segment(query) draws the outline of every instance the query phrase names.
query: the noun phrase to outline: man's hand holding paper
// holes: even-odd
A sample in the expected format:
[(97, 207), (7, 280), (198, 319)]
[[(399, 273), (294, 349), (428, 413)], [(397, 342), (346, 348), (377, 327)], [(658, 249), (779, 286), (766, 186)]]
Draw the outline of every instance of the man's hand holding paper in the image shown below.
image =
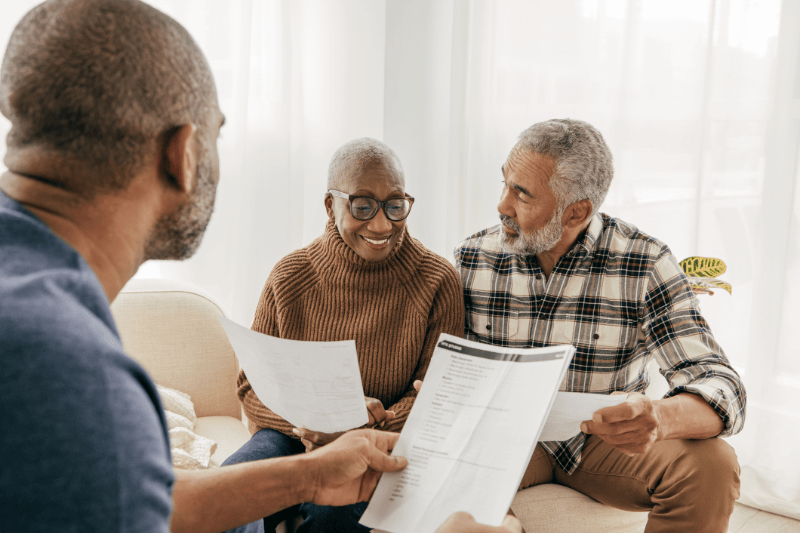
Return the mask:
[(309, 495), (303, 500), (313, 502), (318, 505), (328, 505), (339, 506), (349, 504), (355, 501), (368, 501), (382, 472), (393, 472), (406, 467), (407, 461), (404, 457), (389, 455), (399, 437), (396, 433), (369, 431), (353, 431), (319, 452), (303, 456), (313, 460), (313, 467), (309, 480), (298, 480), (299, 485), (310, 487)]
[(609, 395), (566, 392), (557, 392), (546, 423), (539, 437), (540, 442), (565, 441), (581, 433), (583, 421), (590, 420), (598, 412), (606, 408), (618, 405), (625, 401), (625, 395)]
[(598, 411), (592, 421), (585, 421), (585, 431), (596, 435), (622, 452), (630, 455), (647, 453), (657, 441), (680, 439), (707, 439), (718, 435), (724, 428), (724, 424), (717, 414), (701, 396), (688, 393), (683, 393), (664, 399), (653, 401), (639, 393), (629, 395), (625, 403), (613, 409)]
[(594, 434), (629, 456), (646, 453), (659, 439), (659, 418), (655, 403), (642, 393), (633, 393), (628, 395), (625, 402), (598, 410), (591, 419), (581, 423), (581, 430), (588, 434)]
[(581, 420), (579, 429), (587, 434), (594, 434), (629, 456), (639, 453), (646, 453), (658, 439), (659, 419), (655, 404), (645, 394), (617, 392), (607, 395), (559, 392), (539, 440), (543, 442), (548, 441), (565, 441), (579, 433), (574, 423)]

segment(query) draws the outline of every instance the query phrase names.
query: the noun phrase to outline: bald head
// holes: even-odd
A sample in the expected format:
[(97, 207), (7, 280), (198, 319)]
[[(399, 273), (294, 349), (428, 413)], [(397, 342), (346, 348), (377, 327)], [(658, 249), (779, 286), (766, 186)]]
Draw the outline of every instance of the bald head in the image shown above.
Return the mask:
[(143, 166), (149, 154), (155, 153), (158, 143), (183, 124), (194, 123), (202, 130), (209, 128), (210, 106), (216, 106), (216, 96), (212, 75), (203, 54), (186, 30), (170, 17), (137, 0), (49, 0), (30, 11), (15, 28), (5, 54), (0, 75), (0, 111), (13, 123), (8, 138), (7, 165), (18, 153), (33, 150), (39, 155), (55, 154), (80, 170), (80, 177), (65, 178), (63, 186), (85, 196), (124, 188)]

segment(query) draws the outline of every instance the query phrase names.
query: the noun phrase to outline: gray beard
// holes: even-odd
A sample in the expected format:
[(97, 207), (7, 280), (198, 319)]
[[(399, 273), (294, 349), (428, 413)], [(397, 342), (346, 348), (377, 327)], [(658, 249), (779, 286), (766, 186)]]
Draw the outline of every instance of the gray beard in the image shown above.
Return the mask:
[(506, 253), (522, 255), (534, 255), (551, 250), (561, 239), (563, 232), (561, 221), (565, 209), (559, 206), (545, 226), (530, 233), (524, 233), (513, 218), (500, 214), (501, 221), (507, 226), (517, 232), (517, 237), (509, 237), (504, 231), (500, 230), (500, 238), (501, 250)]

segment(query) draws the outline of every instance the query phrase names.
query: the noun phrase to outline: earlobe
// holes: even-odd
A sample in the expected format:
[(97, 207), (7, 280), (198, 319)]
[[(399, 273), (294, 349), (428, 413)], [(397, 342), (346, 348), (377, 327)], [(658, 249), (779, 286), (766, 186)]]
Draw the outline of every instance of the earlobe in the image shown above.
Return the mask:
[(164, 172), (169, 183), (183, 192), (191, 192), (195, 185), (195, 173), (197, 158), (196, 137), (197, 127), (193, 124), (186, 124), (174, 130), (167, 138), (164, 150)]
[(331, 220), (335, 219), (334, 218), (334, 213), (332, 207), (332, 203), (333, 199), (331, 195), (328, 193), (326, 193), (324, 201), (324, 203), (328, 217)]

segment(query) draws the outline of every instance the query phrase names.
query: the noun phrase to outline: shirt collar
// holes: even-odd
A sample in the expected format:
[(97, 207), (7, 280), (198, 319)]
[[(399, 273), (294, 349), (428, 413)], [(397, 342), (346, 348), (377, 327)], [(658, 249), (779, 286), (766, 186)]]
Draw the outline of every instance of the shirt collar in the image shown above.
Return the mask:
[(600, 214), (596, 213), (592, 218), (590, 224), (579, 239), (575, 243), (568, 254), (568, 255), (579, 254), (588, 256), (592, 255), (603, 228), (603, 222)]

